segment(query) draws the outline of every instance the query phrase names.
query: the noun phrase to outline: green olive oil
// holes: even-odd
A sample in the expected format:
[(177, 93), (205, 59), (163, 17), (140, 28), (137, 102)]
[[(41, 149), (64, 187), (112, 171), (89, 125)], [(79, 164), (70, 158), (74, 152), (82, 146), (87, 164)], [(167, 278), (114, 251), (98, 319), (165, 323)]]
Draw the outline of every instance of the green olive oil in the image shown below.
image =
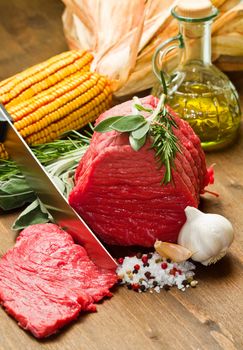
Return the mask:
[(168, 102), (171, 106), (179, 115), (183, 119), (189, 123), (201, 140), (202, 147), (206, 150), (213, 150), (220, 149), (232, 143), (236, 137), (239, 127), (241, 115), (238, 99), (231, 86), (222, 89), (214, 86), (213, 88), (205, 84), (190, 82), (187, 81), (181, 85), (177, 91), (172, 96), (168, 98)]

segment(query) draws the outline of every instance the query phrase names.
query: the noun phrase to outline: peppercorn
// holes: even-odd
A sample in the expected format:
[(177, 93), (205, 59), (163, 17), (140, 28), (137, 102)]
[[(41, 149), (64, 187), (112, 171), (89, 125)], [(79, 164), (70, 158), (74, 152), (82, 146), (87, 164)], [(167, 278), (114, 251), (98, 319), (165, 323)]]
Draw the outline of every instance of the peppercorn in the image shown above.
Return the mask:
[(140, 266), (141, 265), (138, 264), (134, 265), (134, 270), (137, 270), (137, 272), (140, 268)]
[(145, 255), (143, 255), (142, 258), (143, 259), (141, 259), (144, 264), (147, 264), (148, 261), (148, 257)]
[(166, 269), (168, 266), (169, 265), (165, 262), (164, 261), (161, 265), (162, 270), (163, 269)]
[(189, 284), (187, 280), (183, 280), (182, 283), (183, 286), (187, 286)]
[(158, 283), (155, 279), (153, 282), (153, 286), (155, 287), (159, 284)]
[(137, 274), (138, 272), (138, 270), (134, 269), (133, 272), (133, 274)]
[(132, 289), (132, 285), (130, 284), (128, 284), (127, 287), (127, 289), (131, 290)]
[(167, 291), (169, 291), (170, 290), (170, 286), (167, 284), (166, 284), (162, 287)]
[(151, 277), (151, 272), (148, 271), (143, 274), (145, 275), (147, 279), (150, 279)]
[(142, 253), (140, 252), (139, 251), (136, 255), (137, 258), (140, 259), (142, 258)]
[(124, 261), (124, 258), (120, 257), (121, 258), (118, 258), (117, 262), (118, 260), (118, 264), (122, 265)]
[(195, 288), (197, 286), (198, 282), (199, 281), (194, 280), (190, 282), (190, 286), (193, 288)]
[(149, 263), (145, 263), (144, 262), (143, 267), (149, 267), (150, 266)]
[(153, 255), (152, 253), (148, 253), (147, 256), (148, 259), (151, 259)]
[(141, 285), (140, 288), (140, 289), (143, 293), (146, 289), (145, 285)]
[(171, 263), (171, 259), (169, 258), (166, 259), (168, 263)]
[(133, 290), (138, 292), (140, 286), (138, 285), (140, 284), (135, 283), (133, 285), (132, 283), (132, 288)]

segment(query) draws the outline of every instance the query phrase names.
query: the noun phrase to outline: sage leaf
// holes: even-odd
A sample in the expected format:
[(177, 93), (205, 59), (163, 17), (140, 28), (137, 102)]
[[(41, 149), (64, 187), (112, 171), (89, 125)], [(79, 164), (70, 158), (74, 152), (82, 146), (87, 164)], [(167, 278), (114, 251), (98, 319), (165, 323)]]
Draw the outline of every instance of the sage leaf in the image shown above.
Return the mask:
[(108, 118), (104, 120), (103, 120), (95, 126), (94, 131), (102, 133), (104, 133), (112, 130), (111, 126), (112, 124), (120, 119), (121, 119), (125, 116), (113, 116)]
[(132, 134), (129, 135), (129, 140), (130, 144), (133, 149), (133, 150), (137, 151), (141, 148), (142, 148), (146, 141), (146, 136), (145, 134), (142, 138), (138, 139), (133, 138)]
[(6, 181), (0, 181), (0, 194), (20, 194), (22, 193), (30, 190), (29, 186), (26, 181), (24, 177), (19, 177), (15, 176)]
[(46, 223), (52, 221), (53, 221), (52, 218), (44, 206), (40, 201), (41, 200), (37, 199), (33, 202), (21, 213), (12, 226), (13, 231), (14, 230), (21, 230), (31, 225), (35, 224)]
[(119, 132), (129, 132), (135, 130), (141, 126), (146, 122), (145, 118), (141, 115), (128, 115), (130, 116), (125, 116), (122, 118), (121, 118), (115, 122), (111, 125), (111, 128)]
[(25, 178), (17, 177), (16, 175), (7, 181), (0, 181), (0, 208), (4, 210), (9, 210), (17, 208), (22, 206), (27, 203), (29, 203), (35, 200), (36, 196), (32, 190), (31, 190), (26, 182)]
[(0, 195), (0, 208), (6, 211), (9, 210), (15, 209), (23, 206), (24, 204), (32, 202), (34, 199), (35, 201), (36, 196), (33, 191), (29, 191), (24, 193), (18, 194), (14, 194), (10, 195), (8, 194), (4, 195)]
[(144, 111), (150, 113), (152, 113), (152, 109), (148, 108), (145, 107), (139, 104), (135, 104), (134, 107), (139, 111)]
[(131, 132), (133, 138), (136, 139), (140, 139), (144, 137), (147, 133), (148, 132), (150, 127), (150, 123), (148, 122), (147, 122), (139, 128)]

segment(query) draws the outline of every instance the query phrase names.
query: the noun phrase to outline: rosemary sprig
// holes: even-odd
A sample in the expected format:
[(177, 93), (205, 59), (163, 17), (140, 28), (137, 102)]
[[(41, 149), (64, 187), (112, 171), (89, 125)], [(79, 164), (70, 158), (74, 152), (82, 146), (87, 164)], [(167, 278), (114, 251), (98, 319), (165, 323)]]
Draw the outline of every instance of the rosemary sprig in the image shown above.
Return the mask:
[(153, 141), (151, 146), (155, 151), (155, 156), (161, 167), (164, 163), (165, 167), (165, 173), (161, 183), (168, 184), (172, 179), (172, 174), (171, 169), (174, 165), (174, 160), (177, 152), (180, 152), (180, 148), (178, 144), (178, 138), (174, 135), (172, 127), (177, 127), (176, 123), (167, 113), (167, 112), (164, 106), (164, 110), (158, 114), (157, 118), (151, 124), (150, 131)]
[[(160, 167), (164, 165), (165, 167), (165, 173), (161, 183), (166, 184), (172, 181), (172, 171), (171, 169), (174, 165), (174, 161), (177, 152), (180, 152), (180, 148), (178, 140), (174, 133), (173, 128), (177, 128), (177, 125), (172, 115), (167, 110), (165, 106), (166, 99), (166, 95), (162, 94), (157, 106), (154, 110), (142, 106), (138, 98), (134, 97), (131, 115), (123, 116), (113, 116), (102, 121), (94, 128), (95, 131), (100, 132), (107, 132), (113, 130), (120, 132), (125, 132), (129, 133), (129, 141), (132, 148), (137, 151), (145, 144), (147, 137), (151, 137), (152, 141), (151, 147), (155, 152), (155, 158), (159, 163)], [(165, 91), (166, 83), (162, 74), (161, 80)], [(144, 112), (151, 114), (146, 117), (140, 113)]]

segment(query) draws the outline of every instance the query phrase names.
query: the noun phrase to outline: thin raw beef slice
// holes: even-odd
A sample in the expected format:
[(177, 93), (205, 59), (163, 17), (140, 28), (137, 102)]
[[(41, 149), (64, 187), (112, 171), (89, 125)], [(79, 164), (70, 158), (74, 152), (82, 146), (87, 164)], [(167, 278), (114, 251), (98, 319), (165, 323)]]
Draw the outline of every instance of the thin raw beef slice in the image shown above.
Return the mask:
[[(75, 186), (70, 195), (69, 200), (70, 205), (77, 211), (100, 238), (108, 244), (123, 245), (153, 246), (156, 239), (175, 242), (178, 236), (179, 231), (185, 221), (184, 209), (187, 205), (197, 207), (199, 203), (199, 195), (204, 192), (204, 188), (209, 182), (209, 175), (206, 168), (205, 157), (198, 138), (188, 123), (181, 119), (168, 107), (171, 114), (173, 114), (178, 127), (173, 129), (179, 141), (182, 153), (177, 153), (174, 166), (172, 170), (173, 181), (166, 185), (161, 185), (161, 181), (164, 175), (165, 167), (158, 169), (158, 164), (155, 158), (155, 153), (151, 146), (151, 141), (148, 137), (146, 143), (139, 151), (134, 151), (129, 144), (128, 133), (119, 133), (115, 131), (104, 133), (95, 132), (92, 138), (90, 146), (80, 162), (75, 175)], [(96, 124), (110, 116), (129, 115), (132, 111), (132, 100), (116, 106), (102, 114), (98, 119)], [(152, 96), (148, 96), (140, 100), (144, 106), (155, 109), (159, 100)]]
[(98, 268), (89, 258), (84, 248), (74, 243), (72, 237), (54, 224), (37, 224), (23, 230), (17, 240), (15, 247), (9, 250), (0, 260), (0, 301), (8, 313), (16, 319), (21, 327), (32, 332), (35, 337), (42, 338), (57, 332), (63, 326), (76, 319), (81, 311), (96, 311), (94, 303), (106, 296), (111, 296), (109, 289), (114, 285), (117, 279), (115, 272)]

